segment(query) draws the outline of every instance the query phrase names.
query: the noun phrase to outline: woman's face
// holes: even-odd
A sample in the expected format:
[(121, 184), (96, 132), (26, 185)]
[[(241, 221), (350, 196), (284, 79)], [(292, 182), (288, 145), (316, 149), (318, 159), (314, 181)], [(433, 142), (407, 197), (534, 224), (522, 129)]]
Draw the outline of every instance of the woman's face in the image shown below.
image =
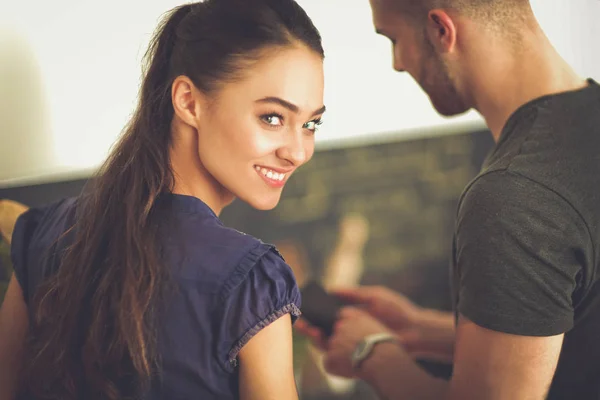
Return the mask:
[(223, 85), (198, 115), (197, 120), (199, 165), (218, 194), (231, 194), (229, 201), (236, 197), (257, 209), (265, 210), (274, 208), (279, 201), (283, 188), (295, 170), (309, 160), (314, 152), (315, 133), (324, 110), (323, 101), (324, 80), (322, 59), (313, 50), (300, 46), (270, 52), (246, 70), (243, 79)]

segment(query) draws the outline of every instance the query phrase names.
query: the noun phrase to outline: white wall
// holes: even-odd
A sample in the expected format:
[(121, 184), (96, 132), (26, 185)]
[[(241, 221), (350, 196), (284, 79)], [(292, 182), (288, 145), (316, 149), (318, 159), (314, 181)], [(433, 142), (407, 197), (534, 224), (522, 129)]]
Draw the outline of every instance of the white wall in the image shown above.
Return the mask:
[[(0, 134), (0, 186), (10, 180), (65, 171), (76, 173), (94, 168), (103, 160), (133, 110), (140, 74), (140, 62), (145, 47), (161, 13), (181, 3), (175, 0), (63, 0), (27, 2), (0, 0)], [(320, 146), (328, 146), (374, 133), (393, 132), (408, 135), (448, 132), (462, 124), (482, 124), (476, 113), (445, 120), (436, 114), (426, 97), (408, 76), (392, 71), (390, 46), (387, 40), (374, 34), (368, 0), (299, 0), (321, 31), (326, 52), (326, 104), (329, 110), (318, 138)], [(532, 0), (534, 9), (547, 33), (560, 52), (583, 75), (600, 79), (600, 54), (593, 38), (600, 38), (600, 0)]]

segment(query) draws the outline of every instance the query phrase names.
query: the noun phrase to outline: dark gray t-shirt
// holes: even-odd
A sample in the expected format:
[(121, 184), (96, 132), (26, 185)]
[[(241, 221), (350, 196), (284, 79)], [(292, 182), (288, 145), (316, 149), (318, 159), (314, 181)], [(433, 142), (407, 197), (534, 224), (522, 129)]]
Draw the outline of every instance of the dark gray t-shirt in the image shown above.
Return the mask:
[(566, 333), (558, 366), (548, 399), (600, 399), (600, 393), (600, 218), (600, 86), (590, 79), (585, 89), (540, 98), (522, 106), (509, 119), (494, 150), (489, 156), (481, 172), (466, 188), (459, 203), (453, 250), (453, 290), (455, 310), (480, 326), (497, 331), (526, 336), (548, 336)]

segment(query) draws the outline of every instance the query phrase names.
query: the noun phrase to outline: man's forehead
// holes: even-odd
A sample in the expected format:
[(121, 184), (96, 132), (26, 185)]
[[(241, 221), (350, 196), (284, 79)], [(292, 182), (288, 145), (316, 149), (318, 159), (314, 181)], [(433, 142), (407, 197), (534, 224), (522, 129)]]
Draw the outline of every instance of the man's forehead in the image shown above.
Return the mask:
[(372, 18), (374, 27), (377, 33), (384, 34), (394, 27), (396, 27), (399, 22), (398, 17), (402, 14), (398, 12), (397, 4), (395, 7), (390, 7), (390, 3), (394, 3), (393, 0), (371, 0)]
[(376, 26), (379, 25), (384, 25), (388, 24), (401, 14), (401, 9), (400, 4), (402, 0), (370, 0), (372, 10), (373, 14), (373, 20)]
[(370, 0), (371, 7), (374, 15), (380, 14), (388, 8), (389, 8), (389, 1), (385, 0)]
[(379, 12), (384, 12), (384, 13), (392, 11), (399, 11), (403, 9), (402, 5), (405, 0), (370, 0), (372, 7)]

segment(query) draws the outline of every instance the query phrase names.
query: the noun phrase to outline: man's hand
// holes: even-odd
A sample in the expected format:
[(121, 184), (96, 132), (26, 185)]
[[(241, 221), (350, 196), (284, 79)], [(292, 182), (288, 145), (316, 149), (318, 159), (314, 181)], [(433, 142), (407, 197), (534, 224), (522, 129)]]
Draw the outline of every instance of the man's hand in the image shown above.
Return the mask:
[(339, 376), (360, 378), (372, 386), (382, 398), (398, 399), (405, 398), (437, 399), (442, 398), (447, 389), (447, 382), (430, 376), (415, 363), (409, 354), (397, 343), (385, 342), (377, 344), (370, 355), (361, 364), (357, 371), (352, 366), (351, 357), (359, 342), (368, 335), (379, 333), (390, 332), (390, 329), (365, 311), (354, 307), (348, 307), (341, 310), (338, 320), (334, 327), (333, 335), (327, 340), (318, 329), (311, 327), (304, 321), (297, 321), (298, 329), (312, 338), (314, 342), (326, 351), (325, 358), (325, 367), (328, 372)]
[(390, 329), (396, 331), (400, 331), (413, 328), (419, 323), (423, 310), (404, 296), (382, 286), (365, 286), (361, 287), (333, 290), (332, 293), (347, 303), (360, 306), (372, 316), (384, 324)]
[[(418, 358), (446, 362), (452, 362), (454, 349), (455, 335), (455, 326), (453, 314), (423, 308), (413, 303), (406, 297), (387, 288), (379, 286), (366, 286), (354, 288), (333, 290), (332, 293), (346, 302), (364, 310), (396, 334), (407, 352), (414, 358)], [(301, 319), (296, 324), (296, 331), (310, 338), (315, 345), (324, 350), (327, 346), (327, 340), (319, 329), (311, 326), (305, 321)]]
[(453, 314), (424, 308), (413, 303), (406, 297), (387, 288), (379, 286), (372, 286), (338, 290), (332, 293), (349, 303), (362, 306), (366, 311), (396, 333), (405, 350), (415, 358), (425, 359), (452, 363), (455, 335), (455, 324)]
[(327, 371), (335, 375), (346, 377), (356, 377), (359, 371), (355, 371), (352, 365), (351, 358), (352, 354), (361, 340), (369, 335), (377, 333), (390, 332), (385, 326), (367, 313), (357, 308), (348, 307), (341, 310), (338, 320), (335, 325), (333, 334), (328, 341), (325, 358), (325, 367)]
[[(415, 331), (421, 320), (423, 309), (414, 304), (407, 298), (384, 287), (378, 286), (366, 286), (346, 289), (331, 290), (331, 293), (350, 305), (354, 305), (362, 309), (384, 325), (390, 330), (400, 333), (410, 333), (411, 337), (417, 336)], [(310, 338), (319, 348), (324, 349), (327, 347), (327, 340), (319, 329), (310, 325), (307, 321), (300, 319), (295, 324), (296, 331)]]

